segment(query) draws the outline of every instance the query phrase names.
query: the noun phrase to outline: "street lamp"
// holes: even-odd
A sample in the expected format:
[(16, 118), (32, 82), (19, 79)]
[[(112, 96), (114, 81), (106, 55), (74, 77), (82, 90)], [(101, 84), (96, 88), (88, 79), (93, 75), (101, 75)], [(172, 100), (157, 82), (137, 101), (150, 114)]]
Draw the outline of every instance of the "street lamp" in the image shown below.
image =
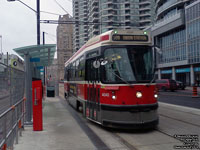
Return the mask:
[(37, 45), (40, 45), (40, 0), (36, 0), (37, 10), (35, 10), (31, 7), (29, 6), (25, 3), (20, 0), (6, 0), (9, 2), (17, 1), (21, 3), (36, 13), (37, 17)]
[[(32, 108), (31, 110), (32, 106), (32, 92), (31, 90), (32, 86), (32, 82), (31, 78), (32, 78), (31, 74), (30, 61), (30, 57), (29, 53), (25, 53), (27, 54), (24, 54), (25, 60), (25, 77), (26, 75), (25, 79), (26, 95), (27, 100), (26, 107), (27, 113), (26, 118), (27, 116), (26, 120), (26, 124), (32, 124)], [(17, 1), (21, 3), (36, 13), (37, 17), (37, 45), (40, 45), (40, 0), (36, 0), (37, 5), (37, 9), (35, 10), (20, 0), (7, 0), (8, 2)]]

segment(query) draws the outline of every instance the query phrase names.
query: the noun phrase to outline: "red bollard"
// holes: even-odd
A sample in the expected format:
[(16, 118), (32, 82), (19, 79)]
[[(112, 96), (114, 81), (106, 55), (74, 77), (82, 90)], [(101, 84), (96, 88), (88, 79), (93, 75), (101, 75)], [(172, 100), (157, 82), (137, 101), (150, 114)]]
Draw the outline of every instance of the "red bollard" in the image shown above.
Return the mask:
[(193, 86), (193, 91), (192, 98), (198, 98), (199, 97), (197, 93), (197, 87), (195, 86)]
[(6, 150), (7, 149), (7, 145), (5, 144), (4, 143), (3, 148), (2, 150)]

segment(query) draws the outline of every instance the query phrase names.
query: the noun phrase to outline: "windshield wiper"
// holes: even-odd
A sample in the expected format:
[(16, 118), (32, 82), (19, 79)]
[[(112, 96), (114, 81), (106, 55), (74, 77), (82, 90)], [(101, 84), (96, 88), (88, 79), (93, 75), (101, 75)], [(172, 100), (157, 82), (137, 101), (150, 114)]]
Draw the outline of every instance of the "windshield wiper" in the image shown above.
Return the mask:
[(129, 83), (129, 82), (122, 78), (118, 75), (112, 70), (111, 71), (112, 75), (113, 74), (121, 80), (127, 84), (131, 87), (133, 87), (133, 85)]

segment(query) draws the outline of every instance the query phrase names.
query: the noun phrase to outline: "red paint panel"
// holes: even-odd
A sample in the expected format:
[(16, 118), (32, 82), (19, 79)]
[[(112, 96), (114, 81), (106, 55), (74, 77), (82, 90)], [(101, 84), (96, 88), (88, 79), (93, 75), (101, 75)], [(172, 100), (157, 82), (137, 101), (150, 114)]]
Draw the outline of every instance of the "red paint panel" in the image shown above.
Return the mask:
[(104, 41), (109, 40), (109, 35), (105, 35), (100, 37), (100, 41)]
[[(101, 88), (101, 93), (100, 91), (101, 99), (101, 103), (104, 104), (121, 105), (129, 105), (146, 104), (150, 104), (155, 103), (158, 101), (154, 98), (155, 86), (153, 85), (149, 86), (141, 85), (134, 85), (133, 87), (127, 86), (120, 86), (120, 90), (117, 91), (113, 90), (106, 90), (105, 88)], [(141, 92), (143, 96), (141, 97), (143, 98), (137, 98), (136, 96), (136, 92)], [(114, 95), (118, 98), (114, 99), (116, 100), (112, 99), (112, 95)]]
[[(98, 101), (98, 87), (100, 90), (100, 102), (101, 104), (120, 105), (132, 105), (149, 104), (153, 104), (157, 102), (157, 99), (155, 98), (154, 97), (155, 92), (156, 94), (155, 85), (145, 86), (147, 85), (133, 85), (132, 87), (128, 86), (106, 86), (96, 85), (96, 101)], [(88, 88), (93, 88), (93, 85), (83, 84), (77, 84), (78, 94), (78, 96), (85, 100), (88, 100)], [(143, 98), (137, 98), (136, 96), (136, 92), (141, 92), (143, 96), (141, 97)], [(111, 98), (114, 94), (116, 97), (116, 99), (115, 100)], [(89, 90), (89, 95), (91, 91), (92, 90)]]

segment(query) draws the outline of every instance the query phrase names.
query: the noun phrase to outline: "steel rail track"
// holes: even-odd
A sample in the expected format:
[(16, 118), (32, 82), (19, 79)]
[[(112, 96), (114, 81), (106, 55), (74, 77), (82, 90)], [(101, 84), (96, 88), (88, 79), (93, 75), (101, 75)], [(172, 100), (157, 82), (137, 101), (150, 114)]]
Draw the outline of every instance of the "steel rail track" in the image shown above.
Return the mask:
[(166, 116), (168, 115), (158, 114), (161, 116), (172, 119), (178, 121), (188, 124), (198, 127), (200, 127), (200, 125), (188, 122), (189, 121), (186, 121), (172, 117)]

